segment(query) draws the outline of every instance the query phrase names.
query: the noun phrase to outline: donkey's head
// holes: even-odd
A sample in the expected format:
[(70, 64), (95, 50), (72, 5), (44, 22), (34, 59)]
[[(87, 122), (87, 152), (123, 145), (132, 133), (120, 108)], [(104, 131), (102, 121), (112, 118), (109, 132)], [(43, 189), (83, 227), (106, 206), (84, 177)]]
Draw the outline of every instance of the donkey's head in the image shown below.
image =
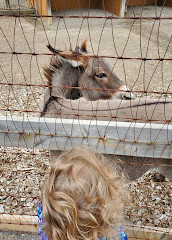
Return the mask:
[[(49, 79), (52, 78), (50, 83), (54, 86), (59, 86), (59, 82), (62, 86), (75, 87), (79, 87), (79, 88), (67, 90), (63, 90), (63, 96), (67, 98), (75, 99), (81, 97), (83, 97), (89, 100), (110, 99), (132, 99), (134, 98), (132, 93), (130, 93), (125, 85), (117, 76), (114, 72), (113, 69), (106, 59), (101, 57), (95, 57), (91, 55), (87, 52), (86, 45), (86, 41), (84, 41), (81, 47), (76, 47), (74, 51), (63, 51), (57, 50), (48, 45), (49, 50), (56, 54), (58, 59), (58, 64), (52, 63), (49, 68), (45, 68), (45, 74)], [(50, 69), (54, 68), (53, 74), (50, 74)], [(57, 65), (57, 71), (55, 71), (55, 65)], [(55, 91), (55, 89), (52, 90)]]

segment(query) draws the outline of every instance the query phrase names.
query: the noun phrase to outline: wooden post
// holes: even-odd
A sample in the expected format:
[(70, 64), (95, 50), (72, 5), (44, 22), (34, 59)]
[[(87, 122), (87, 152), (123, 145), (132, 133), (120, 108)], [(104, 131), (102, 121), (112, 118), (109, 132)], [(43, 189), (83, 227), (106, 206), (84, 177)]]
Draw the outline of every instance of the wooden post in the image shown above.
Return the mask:
[(48, 25), (51, 25), (52, 23), (52, 18), (51, 5), (50, 0), (37, 0), (37, 11), (39, 15), (44, 15), (49, 16), (51, 17), (44, 17), (44, 20), (45, 18), (48, 22)]
[(51, 17), (44, 17), (44, 19), (48, 21), (48, 25), (51, 25), (52, 23), (52, 19), (51, 4), (50, 0), (27, 0), (29, 6), (32, 7), (36, 8), (36, 10), (39, 15), (44, 15), (49, 16)]
[(101, 0), (99, 6), (99, 8), (100, 8), (104, 10), (105, 8), (105, 10), (110, 12), (118, 16), (121, 16), (121, 14), (124, 14), (124, 9), (122, 12), (121, 9), (121, 5), (124, 6), (124, 0), (104, 0), (104, 4), (103, 5)]
[(27, 0), (28, 5), (33, 8), (35, 7), (35, 0)]

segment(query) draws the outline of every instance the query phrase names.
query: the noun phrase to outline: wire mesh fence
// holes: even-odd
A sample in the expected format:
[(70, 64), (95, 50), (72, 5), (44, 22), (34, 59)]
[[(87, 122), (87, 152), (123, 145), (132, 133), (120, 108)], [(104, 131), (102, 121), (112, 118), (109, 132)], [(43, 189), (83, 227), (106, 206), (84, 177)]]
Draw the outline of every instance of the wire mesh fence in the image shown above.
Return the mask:
[[(0, 57), (1, 61), (0, 74), (0, 86), (1, 90), (0, 99), (0, 160), (1, 167), (0, 198), (0, 213), (1, 229), (4, 224), (11, 224), (32, 225), (37, 224), (36, 210), (40, 197), (40, 190), (45, 177), (49, 170), (52, 158), (57, 156), (57, 152), (65, 150), (75, 146), (87, 145), (104, 154), (113, 161), (118, 158), (121, 166), (131, 180), (129, 186), (131, 191), (132, 201), (126, 208), (126, 230), (130, 239), (171, 239), (171, 181), (172, 153), (171, 149), (172, 135), (171, 119), (172, 67), (172, 6), (170, 1), (110, 1), (106, 0), (98, 1), (55, 1), (21, 1), (0, 1), (0, 39)], [(8, 15), (4, 13), (4, 9), (9, 10)], [(35, 10), (27, 13), (26, 9)]]

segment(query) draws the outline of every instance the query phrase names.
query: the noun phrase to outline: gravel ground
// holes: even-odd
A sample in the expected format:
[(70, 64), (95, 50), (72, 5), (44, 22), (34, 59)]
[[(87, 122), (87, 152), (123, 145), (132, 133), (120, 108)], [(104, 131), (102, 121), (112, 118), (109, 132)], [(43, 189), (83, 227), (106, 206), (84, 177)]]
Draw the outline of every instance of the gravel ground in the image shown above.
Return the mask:
[(126, 210), (126, 218), (132, 223), (140, 226), (141, 225), (159, 227), (166, 228), (170, 228), (172, 225), (172, 218), (171, 214), (172, 208), (172, 185), (170, 181), (162, 176), (153, 171), (146, 174), (140, 178), (136, 181), (131, 182), (130, 187), (132, 202)]
[(0, 230), (0, 239), (5, 240), (38, 240), (38, 235), (36, 234), (23, 233), (13, 232), (1, 232)]
[(50, 157), (41, 154), (49, 155), (47, 152), (35, 152), (31, 149), (27, 149), (9, 148), (5, 149), (6, 153), (2, 153), (3, 149), (1, 148), (2, 152), (0, 152), (1, 165), (0, 172), (0, 184), (1, 182), (0, 188), (1, 196), (0, 194), (1, 206), (1, 213), (20, 214), (26, 215), (30, 214), (31, 215), (37, 215), (36, 208), (38, 204), (40, 197), (40, 188), (44, 180), (45, 176), (48, 171), (49, 167), (49, 163)]
[[(144, 57), (157, 58), (161, 57), (172, 58), (172, 44), (170, 40), (172, 32), (172, 21), (168, 20), (154, 21), (144, 20), (140, 26), (140, 21), (126, 20), (120, 20), (106, 21), (103, 19), (92, 19), (88, 21), (80, 19), (53, 19), (53, 26), (47, 26), (45, 21), (43, 25), (40, 19), (36, 20), (29, 18), (21, 18), (1, 17), (0, 48), (0, 52), (25, 52), (48, 53), (46, 46), (48, 40), (53, 45), (55, 44), (57, 48), (64, 49), (69, 48), (69, 40), (73, 47), (76, 46), (77, 41), (81, 42), (89, 36), (88, 48), (90, 52), (97, 53), (101, 55), (113, 56), (136, 57)], [(48, 152), (40, 151), (35, 152), (31, 149), (1, 148), (0, 153), (0, 212), (14, 214), (27, 214), (36, 215), (36, 209), (40, 196), (40, 187), (49, 168), (49, 161)], [(47, 80), (44, 78), (42, 68), (50, 61), (50, 56), (38, 56), (22, 55), (0, 54), (0, 60), (2, 63), (0, 71), (1, 91), (0, 100), (0, 114), (7, 114), (7, 109), (14, 110), (18, 110), (12, 114), (23, 116), (24, 115), (37, 116), (42, 97), (45, 87), (41, 86), (28, 87), (22, 86), (1, 85), (4, 83), (45, 85)], [(131, 192), (133, 201), (126, 211), (126, 216), (132, 223), (140, 225), (147, 225), (161, 227), (170, 227), (172, 223), (170, 214), (171, 208), (171, 184), (167, 179), (163, 179), (163, 182), (155, 182), (154, 177), (154, 173), (149, 173), (137, 181), (131, 183)], [(164, 61), (158, 64), (157, 61), (148, 61), (145, 63), (135, 60), (127, 61), (117, 61), (109, 59), (119, 77), (124, 80), (128, 87), (134, 90), (165, 91), (172, 92), (171, 80), (172, 72), (172, 66), (171, 61)], [(2, 239), (36, 239), (35, 235), (8, 233), (5, 236), (1, 231)], [(144, 16), (155, 16), (156, 12), (154, 7), (148, 6), (144, 8)], [(172, 8), (164, 8), (161, 15), (166, 17), (171, 16)], [(94, 16), (101, 16), (105, 13), (100, 10), (93, 10), (89, 13)], [(67, 11), (66, 15), (76, 15), (81, 14), (81, 11)], [(140, 7), (135, 7), (134, 14), (139, 16), (142, 10)], [(156, 98), (160, 95), (154, 94), (143, 95), (143, 97), (152, 98)], [(133, 10), (128, 8), (128, 16), (133, 16)], [(83, 15), (88, 15), (87, 10), (82, 10)], [(160, 14), (161, 7), (157, 7), (157, 14)], [(170, 94), (165, 94), (164, 97), (171, 97)], [(26, 110), (31, 111), (31, 113), (22, 112)]]

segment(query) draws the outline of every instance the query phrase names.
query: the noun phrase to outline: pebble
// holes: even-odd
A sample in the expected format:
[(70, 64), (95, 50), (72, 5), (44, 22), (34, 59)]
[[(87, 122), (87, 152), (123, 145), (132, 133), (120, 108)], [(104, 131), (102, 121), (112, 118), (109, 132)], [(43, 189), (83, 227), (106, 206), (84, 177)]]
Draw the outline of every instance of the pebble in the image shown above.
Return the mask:
[(27, 187), (26, 190), (26, 192), (31, 193), (33, 188), (31, 187)]
[(23, 202), (26, 201), (26, 198), (21, 198), (22, 203)]
[(25, 205), (28, 207), (33, 207), (34, 205), (34, 203), (33, 202), (29, 202)]
[(6, 179), (5, 178), (1, 178), (0, 181), (2, 183), (6, 181)]
[(16, 214), (20, 214), (18, 215), (23, 214), (23, 209), (21, 208), (17, 210), (16, 209)]
[(160, 221), (158, 220), (160, 219), (155, 219), (154, 221), (155, 225), (158, 225)]
[(19, 179), (15, 179), (14, 183), (17, 184), (21, 181)]

